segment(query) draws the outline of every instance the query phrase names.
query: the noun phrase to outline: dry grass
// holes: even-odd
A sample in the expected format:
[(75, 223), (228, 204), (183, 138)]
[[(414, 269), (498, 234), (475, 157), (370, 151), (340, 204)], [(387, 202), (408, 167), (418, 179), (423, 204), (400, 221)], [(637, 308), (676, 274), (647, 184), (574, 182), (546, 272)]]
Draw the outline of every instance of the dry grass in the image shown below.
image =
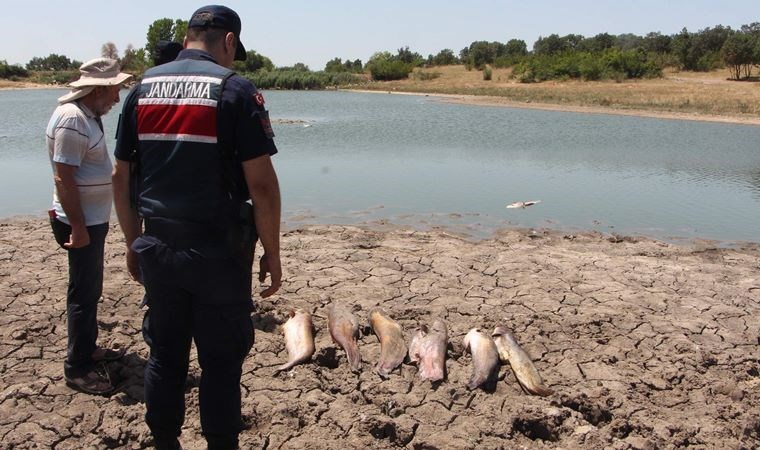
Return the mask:
[(511, 69), (494, 69), (492, 81), (484, 81), (482, 71), (467, 71), (462, 65), (421, 69), (422, 72), (436, 72), (440, 74), (437, 78), (425, 80), (420, 76), (398, 81), (374, 83), (362, 87), (370, 90), (485, 96), (497, 97), (511, 102), (586, 107), (597, 107), (621, 110), (631, 110), (733, 117), (742, 120), (760, 120), (760, 82), (737, 82), (728, 80), (728, 70), (700, 73), (666, 71), (664, 78), (647, 80), (631, 80), (622, 82), (608, 81), (591, 82), (574, 80), (524, 84), (511, 77)]

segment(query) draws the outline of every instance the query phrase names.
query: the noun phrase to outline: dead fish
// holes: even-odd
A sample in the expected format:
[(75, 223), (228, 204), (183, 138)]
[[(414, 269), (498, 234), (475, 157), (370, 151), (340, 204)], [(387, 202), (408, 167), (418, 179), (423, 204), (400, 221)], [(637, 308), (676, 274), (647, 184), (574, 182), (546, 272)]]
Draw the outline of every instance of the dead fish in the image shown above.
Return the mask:
[(531, 206), (541, 202), (541, 200), (535, 200), (531, 201), (520, 201), (512, 203), (506, 206), (506, 208), (510, 209), (519, 208), (523, 209), (529, 206)]
[(361, 358), (358, 347), (359, 324), (355, 316), (347, 309), (339, 304), (334, 303), (329, 307), (328, 316), (328, 325), (329, 331), (334, 342), (340, 346), (346, 353), (349, 365), (352, 371), (359, 372), (361, 365)]
[(313, 333), (313, 327), (311, 314), (301, 309), (294, 309), (290, 311), (290, 318), (283, 324), (282, 328), (289, 357), (288, 362), (275, 370), (277, 372), (289, 369), (296, 365), (309, 360), (315, 352), (315, 347)]
[(410, 343), (409, 350), (410, 360), (418, 365), (419, 371), (419, 375), (422, 380), (438, 381), (444, 379), (445, 375), (445, 363), (447, 344), (447, 332), (445, 323), (439, 320), (435, 320), (430, 331), (426, 325), (421, 325), (414, 335)]
[(492, 336), (497, 348), (500, 360), (505, 363), (508, 361), (516, 377), (522, 388), (528, 393), (541, 396), (548, 396), (553, 394), (553, 391), (545, 386), (541, 377), (527, 352), (518, 344), (513, 334), (504, 326), (497, 326), (493, 331)]
[(492, 379), (498, 373), (499, 363), (499, 355), (494, 341), (476, 328), (472, 328), (466, 335), (463, 342), (465, 350), (469, 349), (472, 356), (473, 372), (467, 386), (471, 390)]
[(369, 318), (369, 322), (372, 329), (379, 339), (381, 347), (381, 356), (379, 361), (375, 367), (376, 371), (381, 377), (386, 378), (388, 374), (402, 363), (407, 354), (407, 348), (405, 343), (401, 326), (387, 315), (381, 308), (375, 308), (370, 311)]

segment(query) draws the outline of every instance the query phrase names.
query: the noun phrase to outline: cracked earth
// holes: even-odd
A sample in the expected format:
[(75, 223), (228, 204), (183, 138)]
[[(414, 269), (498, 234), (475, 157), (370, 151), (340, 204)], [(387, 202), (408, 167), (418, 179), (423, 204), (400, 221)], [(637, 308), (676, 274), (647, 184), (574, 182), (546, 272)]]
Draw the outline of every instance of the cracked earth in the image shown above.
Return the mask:
[[(255, 345), (244, 366), (242, 382), (243, 410), (247, 426), (241, 435), (241, 448), (414, 448), (674, 448), (692, 446), (712, 448), (759, 448), (760, 438), (760, 249), (757, 245), (718, 250), (705, 243), (675, 246), (653, 241), (592, 233), (575, 235), (507, 230), (490, 240), (471, 242), (439, 231), (418, 232), (396, 228), (381, 231), (345, 226), (312, 226), (283, 233), (284, 285), (275, 299), (257, 300)], [(128, 356), (108, 368), (120, 391), (107, 398), (79, 394), (66, 387), (61, 374), (66, 345), (65, 298), (67, 267), (64, 251), (58, 250), (45, 220), (18, 218), (0, 221), (0, 443), (6, 449), (148, 448), (152, 443), (144, 418), (142, 370), (149, 352), (141, 337), (141, 287), (127, 278), (120, 230), (113, 225), (107, 243), (104, 293), (99, 308), (100, 344), (127, 348)], [(441, 317), (449, 324), (447, 379), (438, 385), (418, 380), (415, 366), (404, 364), (384, 381), (371, 369), (381, 353), (377, 339), (369, 330), (367, 314), (378, 304), (402, 325), (408, 341), (415, 327)], [(462, 337), (473, 326), (489, 331), (504, 322), (531, 356), (554, 395), (542, 399), (522, 393), (508, 365), (502, 366), (495, 385), (469, 392), (465, 386), (470, 374), (470, 356), (463, 354)], [(317, 350), (312, 361), (276, 375), (274, 369), (288, 358), (279, 328), (289, 307), (300, 307), (314, 314)], [(348, 370), (344, 353), (333, 345), (326, 327), (326, 306), (335, 299), (351, 306), (363, 326), (360, 349), (365, 366), (358, 376)], [(204, 448), (198, 417), (199, 368), (194, 360), (187, 382), (187, 416), (181, 440), (185, 449)]]

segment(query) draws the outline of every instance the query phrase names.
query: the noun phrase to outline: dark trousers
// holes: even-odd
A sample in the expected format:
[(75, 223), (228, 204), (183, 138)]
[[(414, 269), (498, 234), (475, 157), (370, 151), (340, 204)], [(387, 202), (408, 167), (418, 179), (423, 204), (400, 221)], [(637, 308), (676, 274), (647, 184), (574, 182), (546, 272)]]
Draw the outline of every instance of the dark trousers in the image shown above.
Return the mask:
[[(91, 357), (96, 348), (96, 342), (98, 335), (97, 318), (97, 304), (102, 292), (103, 276), (104, 244), (110, 225), (106, 223), (87, 227), (91, 243), (85, 247), (67, 250), (69, 267), (69, 282), (67, 294), (67, 314), (68, 344), (67, 355), (64, 365), (64, 374), (68, 377), (80, 377), (92, 370), (95, 364)], [(68, 242), (71, 232), (70, 226), (56, 219), (51, 219), (51, 226), (57, 243), (63, 248), (63, 244)]]
[(254, 333), (250, 314), (252, 310), (251, 289), (251, 266), (233, 258), (209, 258), (192, 249), (172, 248), (156, 236), (144, 236), (135, 241), (133, 248), (138, 252), (149, 309), (145, 315), (143, 326), (144, 337), (150, 348), (150, 357), (145, 370), (146, 421), (156, 439), (166, 441), (180, 435), (185, 413), (184, 392), (189, 363), (191, 340), (195, 341), (201, 373), (199, 390), (201, 426), (210, 448), (236, 448), (238, 435), (242, 428), (240, 382), (243, 363), (253, 344)]

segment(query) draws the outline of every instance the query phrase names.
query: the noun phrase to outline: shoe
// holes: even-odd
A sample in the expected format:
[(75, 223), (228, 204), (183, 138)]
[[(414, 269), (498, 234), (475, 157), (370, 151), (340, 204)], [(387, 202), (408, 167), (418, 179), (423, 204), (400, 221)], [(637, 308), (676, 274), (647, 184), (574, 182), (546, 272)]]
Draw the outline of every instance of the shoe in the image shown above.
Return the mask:
[(98, 362), (109, 362), (118, 360), (123, 357), (126, 352), (125, 348), (113, 349), (109, 349), (105, 348), (97, 347), (92, 356), (93, 361)]
[(154, 436), (154, 448), (157, 450), (182, 450), (182, 447), (179, 441), (176, 437), (163, 438)]
[(96, 395), (107, 395), (114, 391), (115, 388), (108, 377), (102, 375), (95, 370), (93, 370), (81, 377), (64, 377), (67, 385), (73, 389), (89, 394)]

